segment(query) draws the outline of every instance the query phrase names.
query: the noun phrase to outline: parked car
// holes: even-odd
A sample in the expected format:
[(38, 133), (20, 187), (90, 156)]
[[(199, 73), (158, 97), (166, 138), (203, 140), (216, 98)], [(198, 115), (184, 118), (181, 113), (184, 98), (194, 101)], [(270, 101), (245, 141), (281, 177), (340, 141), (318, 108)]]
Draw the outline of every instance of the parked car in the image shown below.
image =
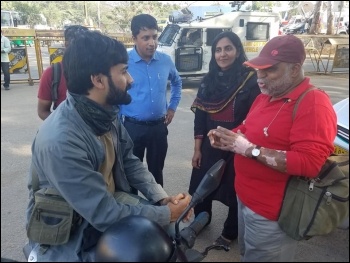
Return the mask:
[(305, 31), (305, 25), (306, 21), (300, 21), (300, 22), (288, 25), (284, 27), (284, 33), (287, 34), (303, 34)]
[(333, 106), (335, 111), (336, 111), (337, 117), (337, 124), (338, 130), (336, 138), (334, 142), (335, 147), (334, 154), (339, 155), (349, 155), (349, 98), (347, 98), (340, 101)]
[(306, 20), (306, 18), (300, 15), (295, 15), (297, 16), (293, 16), (283, 28), (283, 33), (286, 34), (300, 34), (304, 33), (305, 29), (304, 31)]
[[(346, 98), (333, 105), (335, 111), (337, 115), (337, 129), (338, 127), (337, 135), (334, 142), (335, 149), (334, 150), (334, 154), (337, 155), (341, 155), (345, 156), (345, 160), (349, 160), (349, 98)], [(342, 224), (338, 227), (341, 229), (349, 229), (349, 216), (348, 218), (344, 220)], [(346, 170), (348, 171), (348, 165)]]

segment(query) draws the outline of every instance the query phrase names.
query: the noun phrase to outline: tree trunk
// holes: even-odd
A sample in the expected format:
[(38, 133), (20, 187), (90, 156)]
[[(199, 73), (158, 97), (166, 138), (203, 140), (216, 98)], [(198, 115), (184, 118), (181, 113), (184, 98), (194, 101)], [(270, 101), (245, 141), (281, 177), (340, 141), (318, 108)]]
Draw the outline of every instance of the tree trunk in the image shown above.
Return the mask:
[(329, 35), (333, 35), (334, 33), (334, 25), (333, 20), (334, 22), (334, 16), (332, 10), (332, 1), (327, 1), (327, 30), (326, 34)]
[(340, 19), (342, 16), (343, 9), (344, 5), (344, 1), (340, 1), (339, 12), (339, 17), (335, 17), (337, 18), (336, 21), (337, 21), (336, 23), (335, 34), (338, 34), (338, 32), (340, 24)]
[(316, 1), (315, 7), (314, 10), (314, 15), (312, 19), (311, 28), (310, 26), (309, 34), (318, 34), (320, 30), (321, 21), (320, 20), (320, 16), (322, 4), (323, 1)]

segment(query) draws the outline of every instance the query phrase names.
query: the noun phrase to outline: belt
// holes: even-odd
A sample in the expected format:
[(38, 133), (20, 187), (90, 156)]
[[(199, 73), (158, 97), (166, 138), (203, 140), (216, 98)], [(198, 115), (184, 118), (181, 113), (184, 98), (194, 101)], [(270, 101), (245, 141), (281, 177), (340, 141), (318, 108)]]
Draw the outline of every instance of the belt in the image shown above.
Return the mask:
[(146, 121), (139, 120), (134, 118), (125, 116), (124, 119), (125, 121), (136, 124), (143, 125), (152, 126), (157, 125), (161, 123), (164, 123), (165, 117), (162, 117), (156, 120), (152, 120)]

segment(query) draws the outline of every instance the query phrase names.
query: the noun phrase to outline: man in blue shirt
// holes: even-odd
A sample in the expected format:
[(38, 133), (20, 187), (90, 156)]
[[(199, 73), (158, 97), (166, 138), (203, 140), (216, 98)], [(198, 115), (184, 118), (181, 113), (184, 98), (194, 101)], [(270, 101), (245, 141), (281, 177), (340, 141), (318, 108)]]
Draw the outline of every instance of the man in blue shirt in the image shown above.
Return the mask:
[[(156, 19), (150, 15), (146, 14), (141, 14), (133, 17), (131, 24), (132, 37), (135, 45), (129, 53), (128, 71), (133, 78), (132, 88), (128, 91), (132, 98), (132, 102), (128, 105), (121, 105), (120, 112), (124, 121), (124, 125), (133, 141), (134, 145), (133, 153), (142, 161), (146, 150), (146, 157), (148, 169), (153, 175), (157, 183), (163, 186), (163, 168), (168, 146), (167, 138), (168, 132), (167, 126), (171, 123), (181, 98), (182, 81), (170, 57), (163, 53), (156, 51), (158, 42), (158, 27)], [(169, 80), (170, 82), (171, 93), (169, 103), (167, 100), (167, 85)]]

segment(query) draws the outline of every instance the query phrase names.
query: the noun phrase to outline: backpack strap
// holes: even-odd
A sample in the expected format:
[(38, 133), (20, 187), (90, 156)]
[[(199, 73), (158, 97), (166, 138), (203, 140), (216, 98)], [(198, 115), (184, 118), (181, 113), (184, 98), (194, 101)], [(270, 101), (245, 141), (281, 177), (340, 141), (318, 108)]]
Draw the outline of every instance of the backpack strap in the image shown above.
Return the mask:
[(296, 102), (293, 110), (292, 119), (294, 120), (296, 115), (297, 109), (301, 101), (307, 93), (313, 90), (317, 89), (319, 89), (314, 86), (312, 86), (310, 87), (303, 92), (298, 98)]
[[(40, 184), (38, 175), (36, 169), (35, 170), (33, 163), (32, 166), (31, 170), (32, 178), (32, 185), (33, 193), (38, 192), (36, 191), (40, 190)], [(60, 196), (60, 194), (56, 189), (52, 188), (48, 188), (45, 190), (45, 194), (52, 195), (56, 195)]]
[(52, 66), (52, 73), (53, 71), (52, 77), (51, 92), (51, 96), (52, 100), (54, 103), (53, 109), (54, 109), (58, 106), (56, 106), (56, 102), (58, 98), (58, 88), (60, 83), (61, 75), (61, 64), (59, 63), (53, 63)]

